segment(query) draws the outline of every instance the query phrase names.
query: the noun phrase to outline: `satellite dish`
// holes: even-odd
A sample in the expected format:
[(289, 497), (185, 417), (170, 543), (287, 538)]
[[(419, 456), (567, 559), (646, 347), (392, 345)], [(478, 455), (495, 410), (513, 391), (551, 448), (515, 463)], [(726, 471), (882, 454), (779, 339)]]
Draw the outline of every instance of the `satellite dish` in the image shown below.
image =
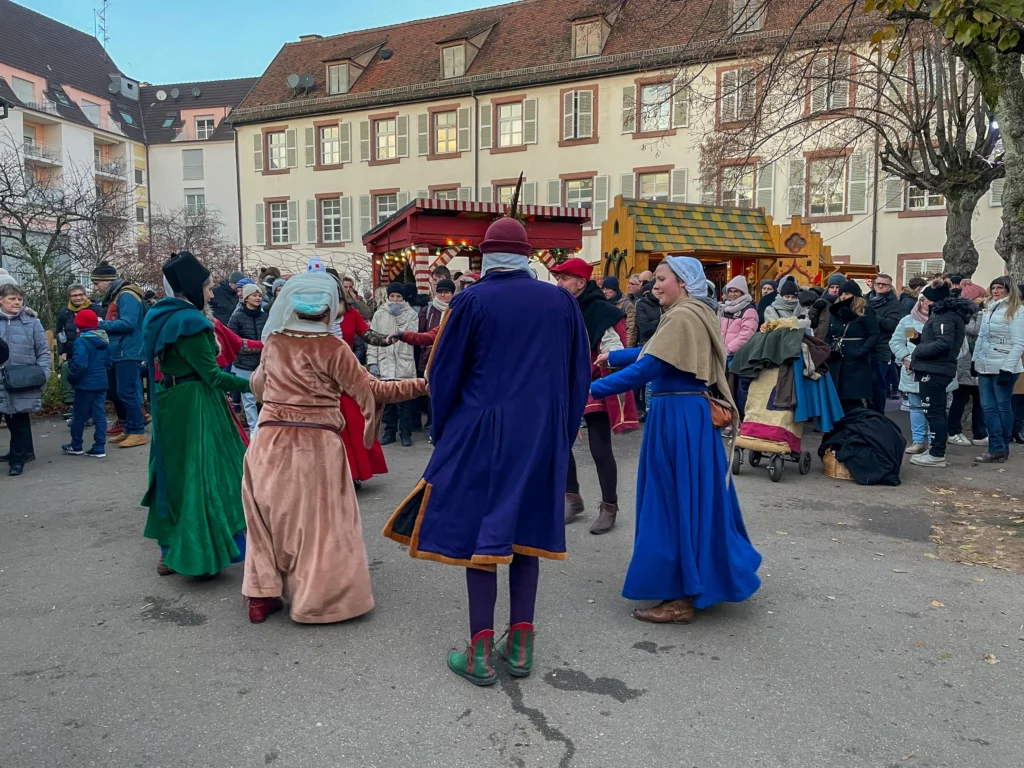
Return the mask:
[(180, 94), (180, 92), (178, 88), (173, 88), (170, 92), (170, 94), (171, 98), (177, 100)]
[(199, 87), (197, 86), (192, 88), (191, 92), (193, 96), (193, 97), (197, 98), (201, 96), (201, 91)]
[(295, 74), (290, 74), (287, 78), (286, 82), (290, 88), (296, 88), (299, 84), (299, 75)]
[(313, 88), (314, 84), (314, 79), (312, 74), (304, 74), (299, 77), (299, 83), (300, 87), (307, 89)]
[(108, 87), (108, 91), (113, 94), (120, 93), (120, 86), (116, 83), (111, 83)]
[(167, 96), (167, 92), (161, 89), (156, 92), (155, 96), (158, 101), (162, 102), (166, 100)]
[(385, 61), (389, 60), (394, 55), (394, 51), (389, 48), (382, 48), (380, 51), (380, 58)]

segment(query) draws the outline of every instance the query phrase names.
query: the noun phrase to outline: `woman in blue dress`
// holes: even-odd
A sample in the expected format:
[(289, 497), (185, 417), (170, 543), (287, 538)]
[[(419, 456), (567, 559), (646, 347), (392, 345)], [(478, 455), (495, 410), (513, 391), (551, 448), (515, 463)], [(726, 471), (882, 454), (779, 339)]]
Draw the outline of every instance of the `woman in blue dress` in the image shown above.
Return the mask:
[(661, 601), (657, 606), (632, 612), (637, 619), (657, 623), (691, 623), (697, 610), (725, 601), (742, 602), (761, 586), (756, 572), (762, 559), (747, 536), (719, 429), (713, 426), (707, 393), (710, 387), (717, 396), (733, 402), (726, 382), (725, 353), (716, 314), (706, 302), (707, 287), (701, 263), (694, 258), (669, 256), (656, 268), (654, 292), (665, 311), (655, 335), (642, 349), (627, 349), (600, 356), (597, 362), (622, 370), (594, 381), (590, 390), (597, 399), (651, 385), (652, 393), (639, 462), (634, 550), (622, 593), (627, 599)]

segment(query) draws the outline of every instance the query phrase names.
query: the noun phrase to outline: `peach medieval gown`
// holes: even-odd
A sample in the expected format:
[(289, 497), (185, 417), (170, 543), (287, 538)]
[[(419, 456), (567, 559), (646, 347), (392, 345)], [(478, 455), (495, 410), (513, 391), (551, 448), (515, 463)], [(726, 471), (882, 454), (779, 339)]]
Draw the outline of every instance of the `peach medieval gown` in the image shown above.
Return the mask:
[(242, 594), (251, 597), (283, 597), (290, 605), (290, 618), (299, 623), (332, 623), (363, 615), (374, 606), (358, 502), (341, 434), (345, 420), (337, 405), (343, 392), (356, 400), (364, 420), (364, 445), (372, 445), (378, 422), (377, 411), (386, 403), (403, 401), (426, 394), (423, 380), (380, 382), (369, 375), (344, 341), (329, 333), (282, 332), (271, 335), (265, 343), (261, 364), (250, 379), (251, 390), (263, 404), (258, 430), (245, 455), (242, 494), (248, 533)]

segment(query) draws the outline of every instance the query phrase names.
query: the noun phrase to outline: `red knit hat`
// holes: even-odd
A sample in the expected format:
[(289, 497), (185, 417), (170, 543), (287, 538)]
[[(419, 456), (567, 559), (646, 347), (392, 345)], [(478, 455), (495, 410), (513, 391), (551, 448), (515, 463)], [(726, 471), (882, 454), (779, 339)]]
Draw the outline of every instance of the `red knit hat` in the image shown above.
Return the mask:
[(581, 258), (577, 257), (573, 257), (560, 264), (549, 269), (549, 272), (555, 274), (568, 274), (577, 276), (587, 281), (591, 279), (594, 267)]
[(97, 314), (93, 311), (89, 309), (83, 309), (76, 312), (74, 320), (75, 326), (81, 330), (90, 330), (97, 329), (99, 325), (99, 320)]
[(503, 217), (492, 223), (487, 230), (483, 241), (479, 247), (482, 254), (497, 253), (506, 253), (517, 254), (529, 257), (531, 253), (531, 249), (525, 228), (519, 221), (513, 218)]

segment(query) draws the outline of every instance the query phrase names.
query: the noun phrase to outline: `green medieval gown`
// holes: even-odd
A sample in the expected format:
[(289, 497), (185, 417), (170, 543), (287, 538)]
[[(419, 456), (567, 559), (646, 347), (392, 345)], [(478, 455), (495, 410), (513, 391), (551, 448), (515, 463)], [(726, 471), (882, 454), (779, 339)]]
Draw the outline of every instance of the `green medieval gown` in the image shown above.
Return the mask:
[[(155, 358), (163, 378), (155, 388), (153, 407), (153, 439), (150, 452), (149, 488), (141, 503), (149, 509), (144, 535), (159, 542), (167, 566), (173, 571), (188, 576), (209, 576), (244, 558), (246, 524), (241, 497), (242, 466), (245, 447), (229, 411), (224, 392), (249, 392), (248, 381), (223, 372), (216, 364), (217, 348), (212, 324), (190, 302), (169, 297), (158, 302), (147, 314), (144, 329), (145, 350), (151, 366)], [(171, 379), (187, 378), (170, 387)]]

